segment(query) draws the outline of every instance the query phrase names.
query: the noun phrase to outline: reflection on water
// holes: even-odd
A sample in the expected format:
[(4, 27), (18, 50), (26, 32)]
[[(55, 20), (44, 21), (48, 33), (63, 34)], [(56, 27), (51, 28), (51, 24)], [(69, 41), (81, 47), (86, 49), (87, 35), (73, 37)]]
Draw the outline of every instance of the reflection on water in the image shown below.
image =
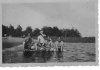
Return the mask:
[(63, 52), (59, 51), (56, 51), (56, 58), (58, 62), (62, 62), (63, 60)]
[[(62, 56), (62, 52), (58, 52), (48, 51), (26, 51), (22, 52), (22, 51), (17, 52), (13, 51), (7, 51), (3, 53), (3, 61), (2, 59), (3, 63), (44, 63), (48, 62), (52, 60), (57, 61), (61, 61)], [(55, 58), (56, 58), (56, 60), (52, 59)]]
[(30, 51), (32, 52), (28, 51), (5, 51), (4, 53), (3, 51), (2, 60), (3, 58), (2, 62), (5, 63), (40, 63), (55, 62), (86, 62), (93, 61), (91, 62), (95, 61), (95, 54), (85, 53), (74, 53), (73, 51), (73, 53), (70, 51), (64, 52), (58, 51), (60, 52), (56, 51), (57, 52), (49, 51)]
[(28, 51), (24, 51), (23, 54), (23, 62), (27, 62), (24, 60), (28, 60), (29, 59), (28, 63), (29, 62), (45, 62), (49, 61), (52, 57), (53, 56), (53, 52), (49, 51), (30, 51), (32, 52)]

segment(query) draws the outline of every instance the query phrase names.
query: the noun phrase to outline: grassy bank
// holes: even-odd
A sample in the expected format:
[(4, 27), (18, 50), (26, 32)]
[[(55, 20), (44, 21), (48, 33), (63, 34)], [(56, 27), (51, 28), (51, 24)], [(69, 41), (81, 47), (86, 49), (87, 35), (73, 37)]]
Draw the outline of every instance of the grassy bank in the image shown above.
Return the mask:
[[(86, 37), (82, 38), (70, 37), (61, 37), (61, 40), (65, 42), (74, 43), (95, 43), (95, 37)], [(59, 38), (56, 37), (51, 37), (54, 42)]]
[(13, 38), (12, 37), (5, 39), (6, 38), (2, 38), (2, 47), (3, 45), (2, 49), (13, 47), (18, 45), (22, 44), (22, 43), (24, 39), (22, 38)]
[[(65, 42), (72, 43), (95, 43), (95, 37), (81, 37), (83, 38), (79, 37), (61, 37), (61, 40)], [(51, 38), (53, 42), (57, 41), (58, 37), (54, 36), (52, 37)], [(37, 37), (32, 37), (35, 39), (37, 39)]]
[[(18, 45), (22, 44), (22, 43), (24, 40), (24, 38), (10, 37), (6, 38), (2, 38), (2, 47), (3, 45), (2, 49), (13, 47)], [(85, 38), (81, 38), (67, 37), (61, 37), (61, 40), (65, 42), (72, 43), (95, 43), (95, 38), (93, 37)], [(57, 41), (58, 37), (51, 37), (51, 38), (53, 42)], [(37, 37), (34, 37), (34, 39), (37, 39)]]

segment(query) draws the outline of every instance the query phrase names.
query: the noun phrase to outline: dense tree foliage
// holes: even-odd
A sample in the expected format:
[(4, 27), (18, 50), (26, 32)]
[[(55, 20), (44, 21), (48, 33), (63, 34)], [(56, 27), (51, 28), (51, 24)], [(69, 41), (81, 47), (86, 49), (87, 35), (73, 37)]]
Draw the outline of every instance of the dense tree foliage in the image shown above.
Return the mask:
[[(29, 34), (31, 34), (31, 36), (38, 36), (40, 31), (41, 30), (37, 28), (33, 30), (31, 26), (29, 26), (23, 31), (21, 30), (23, 30), (21, 26), (19, 24), (16, 29), (11, 25), (9, 27), (4, 25), (2, 25), (2, 36), (6, 36), (4, 35), (18, 37), (22, 37), (23, 35), (26, 36)], [(53, 36), (60, 37), (58, 36), (63, 37), (81, 37), (81, 36), (80, 32), (76, 29), (72, 28), (73, 29), (59, 29), (59, 28), (55, 26), (56, 27), (49, 27), (45, 26), (42, 28), (40, 29), (44, 31), (44, 35), (45, 34), (48, 36)]]
[(31, 26), (29, 26), (26, 28), (27, 29), (23, 31), (23, 35), (28, 36), (28, 34), (32, 33), (32, 29)]
[(38, 36), (40, 33), (40, 29), (36, 28), (33, 32), (32, 30), (31, 36)]
[(22, 36), (22, 28), (19, 24), (18, 26), (15, 30), (15, 35), (13, 36), (20, 37)]
[(9, 28), (6, 26), (2, 25), (2, 36), (4, 36), (9, 34), (8, 31), (9, 33)]

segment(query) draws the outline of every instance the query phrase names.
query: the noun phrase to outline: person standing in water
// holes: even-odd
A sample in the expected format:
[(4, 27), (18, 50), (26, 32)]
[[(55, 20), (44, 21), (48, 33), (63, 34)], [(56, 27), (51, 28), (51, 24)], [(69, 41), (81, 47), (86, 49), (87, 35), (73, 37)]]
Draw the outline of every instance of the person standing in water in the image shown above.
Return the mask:
[(31, 46), (33, 42), (31, 35), (30, 37), (30, 32), (27, 37), (23, 43), (24, 47), (24, 49), (31, 49)]
[(56, 51), (63, 51), (63, 45), (64, 47), (63, 40), (62, 42), (60, 37), (59, 36), (58, 41), (57, 40), (55, 44), (56, 46)]
[(44, 37), (46, 37), (45, 33), (44, 35), (42, 30), (41, 29), (40, 34), (38, 37), (38, 43), (40, 47), (45, 45), (46, 42)]
[(50, 37), (48, 35), (47, 41), (47, 45), (50, 47), (52, 47), (52, 41)]

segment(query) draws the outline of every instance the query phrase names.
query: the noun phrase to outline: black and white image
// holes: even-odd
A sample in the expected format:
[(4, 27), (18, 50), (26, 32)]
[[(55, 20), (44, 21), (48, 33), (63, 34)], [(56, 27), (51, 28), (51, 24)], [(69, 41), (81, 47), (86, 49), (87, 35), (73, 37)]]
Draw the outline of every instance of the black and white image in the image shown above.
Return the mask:
[(96, 44), (97, 18), (97, 0), (66, 0), (66, 2), (47, 2), (27, 3), (23, 3), (15, 4), (11, 3), (2, 4), (2, 64), (21, 63), (65, 63), (72, 62), (70, 63), (89, 62), (96, 62)]

